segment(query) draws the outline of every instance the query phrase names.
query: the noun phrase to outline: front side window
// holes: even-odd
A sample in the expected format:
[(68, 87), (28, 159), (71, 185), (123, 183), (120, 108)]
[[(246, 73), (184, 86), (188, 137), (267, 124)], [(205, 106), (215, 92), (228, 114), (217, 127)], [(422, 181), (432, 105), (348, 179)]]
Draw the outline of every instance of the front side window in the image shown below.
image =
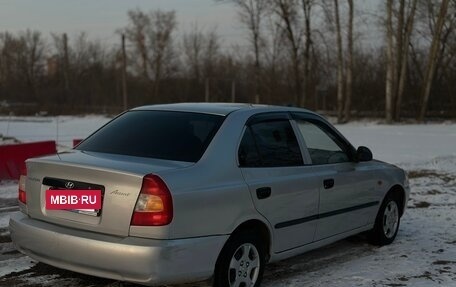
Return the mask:
[(326, 131), (315, 124), (307, 121), (302, 120), (298, 120), (297, 123), (300, 131), (303, 137), (312, 160), (312, 164), (316, 165), (349, 162), (350, 160), (347, 154), (342, 147), (344, 145), (338, 141), (337, 137), (332, 134), (328, 131)]
[(295, 166), (303, 165), (303, 161), (299, 145), (289, 120), (279, 120), (277, 121), (271, 121), (255, 123), (247, 127), (240, 145), (239, 152), (239, 162), (242, 167), (272, 167)]

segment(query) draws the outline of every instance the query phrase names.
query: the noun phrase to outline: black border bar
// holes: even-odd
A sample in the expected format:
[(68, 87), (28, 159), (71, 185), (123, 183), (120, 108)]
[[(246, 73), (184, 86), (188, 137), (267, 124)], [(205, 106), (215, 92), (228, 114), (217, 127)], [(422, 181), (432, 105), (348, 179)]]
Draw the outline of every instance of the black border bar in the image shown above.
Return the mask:
[(337, 210), (324, 213), (310, 216), (306, 217), (278, 223), (274, 226), (277, 229), (279, 229), (296, 225), (319, 219), (320, 219), (337, 215), (353, 211), (370, 207), (374, 206), (379, 204), (379, 201), (374, 201), (376, 202), (371, 202), (351, 207)]

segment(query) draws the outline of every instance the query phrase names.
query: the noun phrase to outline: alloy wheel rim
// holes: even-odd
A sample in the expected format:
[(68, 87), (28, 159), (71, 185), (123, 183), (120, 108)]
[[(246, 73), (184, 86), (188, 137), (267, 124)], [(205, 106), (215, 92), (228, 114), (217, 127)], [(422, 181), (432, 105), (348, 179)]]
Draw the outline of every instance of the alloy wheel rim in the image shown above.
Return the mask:
[(397, 204), (395, 201), (390, 201), (386, 206), (383, 218), (383, 227), (384, 235), (389, 239), (391, 239), (395, 235), (397, 227), (398, 227), (399, 216), (399, 212)]
[(230, 287), (253, 287), (257, 281), (259, 276), (260, 266), (260, 258), (259, 253), (257, 249), (253, 244), (249, 243), (244, 243), (235, 251), (230, 262), (228, 273), (228, 279)]

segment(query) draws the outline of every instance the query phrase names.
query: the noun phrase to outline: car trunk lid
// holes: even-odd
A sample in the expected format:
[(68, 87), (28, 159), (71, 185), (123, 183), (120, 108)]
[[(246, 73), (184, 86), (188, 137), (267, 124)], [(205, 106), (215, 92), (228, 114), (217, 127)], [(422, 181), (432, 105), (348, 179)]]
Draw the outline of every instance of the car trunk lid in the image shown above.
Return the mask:
[[(76, 151), (37, 159), (32, 159), (27, 161), (28, 174), (26, 183), (27, 203), (27, 209), (30, 217), (49, 222), (74, 228), (121, 236), (128, 236), (131, 218), (141, 188), (143, 177), (151, 172), (156, 174), (162, 171), (186, 167), (193, 163), (150, 159), (137, 157)], [(65, 210), (46, 210), (46, 189), (67, 189), (67, 182), (71, 182), (72, 189), (96, 189), (102, 191), (102, 210), (91, 212), (80, 212)]]

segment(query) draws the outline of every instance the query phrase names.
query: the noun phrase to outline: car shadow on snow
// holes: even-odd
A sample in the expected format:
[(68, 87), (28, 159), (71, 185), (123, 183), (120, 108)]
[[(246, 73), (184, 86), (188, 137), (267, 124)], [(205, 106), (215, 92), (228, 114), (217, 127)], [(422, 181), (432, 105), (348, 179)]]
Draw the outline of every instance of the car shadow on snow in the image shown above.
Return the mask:
[(359, 257), (372, 254), (375, 252), (376, 247), (367, 243), (367, 238), (366, 234), (358, 234), (324, 247), (293, 257), (289, 259), (270, 264), (266, 268), (263, 283), (266, 285), (274, 286), (279, 281), (288, 279), (296, 275), (320, 270), (328, 267), (340, 265), (340, 263), (347, 262)]
[(43, 263), (36, 263), (35, 265), (28, 269), (17, 272), (13, 272), (0, 278), (0, 286), (74, 286), (131, 286), (129, 285), (111, 280), (82, 274), (57, 268)]
[[(308, 272), (315, 271), (319, 269), (350, 260), (363, 254), (369, 253), (373, 252), (374, 247), (366, 243), (366, 239), (364, 235), (357, 235), (319, 249), (288, 259), (275, 263), (269, 264), (266, 268), (263, 283), (267, 286), (286, 279), (295, 275), (302, 274), (303, 271)], [(117, 286), (128, 287), (141, 286), (139, 285), (101, 278), (82, 274), (57, 268), (43, 263), (37, 263), (28, 269), (17, 272), (13, 272), (0, 278), (0, 286), (96, 286), (113, 287)], [(202, 282), (176, 285), (167, 287), (206, 287), (211, 286), (210, 280)]]

